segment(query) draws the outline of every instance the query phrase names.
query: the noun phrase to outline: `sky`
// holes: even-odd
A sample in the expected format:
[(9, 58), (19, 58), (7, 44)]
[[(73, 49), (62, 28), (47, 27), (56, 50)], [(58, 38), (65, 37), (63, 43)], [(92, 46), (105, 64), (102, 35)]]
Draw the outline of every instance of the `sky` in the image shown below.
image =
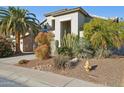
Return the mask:
[[(86, 11), (90, 14), (104, 17), (120, 17), (124, 18), (124, 6), (82, 6), (83, 10), (84, 8), (85, 10)], [(74, 8), (78, 6), (22, 6), (20, 7), (28, 10), (36, 15), (37, 19), (42, 22), (43, 19), (44, 21), (44, 14), (49, 13), (47, 12), (52, 12), (60, 9), (69, 8)]]

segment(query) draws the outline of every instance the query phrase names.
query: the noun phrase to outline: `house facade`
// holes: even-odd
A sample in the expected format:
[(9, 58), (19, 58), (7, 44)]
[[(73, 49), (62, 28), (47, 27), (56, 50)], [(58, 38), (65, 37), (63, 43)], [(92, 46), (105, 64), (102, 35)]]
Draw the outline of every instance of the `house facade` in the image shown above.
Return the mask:
[(91, 17), (85, 10), (80, 7), (76, 7), (78, 8), (68, 9), (64, 9), (52, 12), (45, 14), (45, 19), (41, 24), (43, 32), (44, 31), (53, 31), (55, 35), (55, 40), (56, 40), (60, 41), (64, 34), (65, 33), (73, 33), (80, 36), (84, 34), (81, 34), (83, 24), (87, 23), (88, 22), (92, 19), (92, 15)]

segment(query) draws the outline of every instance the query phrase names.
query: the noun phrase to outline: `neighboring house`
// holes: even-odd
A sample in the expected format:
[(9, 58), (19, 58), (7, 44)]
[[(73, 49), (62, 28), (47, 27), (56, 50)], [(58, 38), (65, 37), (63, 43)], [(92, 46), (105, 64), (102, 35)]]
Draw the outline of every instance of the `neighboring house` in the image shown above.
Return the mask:
[(80, 7), (76, 7), (78, 8), (68, 9), (63, 9), (58, 11), (52, 12), (45, 14), (45, 20), (41, 23), (42, 29), (42, 31), (53, 31), (55, 35), (55, 40), (59, 40), (60, 41), (64, 34), (65, 33), (73, 33), (77, 35), (80, 35), (81, 37), (80, 31), (82, 31), (83, 27), (82, 29), (83, 24), (87, 23), (88, 22), (92, 19), (92, 15), (91, 17), (85, 10)]
[(20, 46), (21, 44), (20, 48), (21, 46), (21, 51), (26, 52), (33, 52), (34, 46), (35, 45), (34, 41), (34, 37), (33, 36), (29, 34), (30, 35), (26, 35), (26, 36), (22, 38), (20, 44), (21, 42)]
[[(33, 52), (34, 46), (35, 45), (34, 41), (34, 37), (28, 33), (23, 37), (21, 35), (20, 39), (21, 37), (20, 42), (20, 48), (22, 52)], [(16, 42), (15, 40), (15, 36), (12, 36), (11, 34), (11, 39), (14, 44), (14, 47)]]

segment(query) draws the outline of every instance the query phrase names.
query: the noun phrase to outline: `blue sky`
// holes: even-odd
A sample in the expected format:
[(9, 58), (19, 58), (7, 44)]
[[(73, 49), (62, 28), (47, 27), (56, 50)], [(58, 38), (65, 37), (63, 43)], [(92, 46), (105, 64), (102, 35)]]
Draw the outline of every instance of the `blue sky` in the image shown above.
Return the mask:
[[(106, 17), (123, 17), (124, 19), (124, 6), (83, 6), (82, 8), (84, 9), (90, 14), (101, 16)], [(35, 13), (38, 19), (41, 21), (44, 19), (44, 14), (50, 12), (65, 8), (74, 8), (77, 6), (24, 6), (20, 8), (22, 8), (27, 9), (31, 12)]]

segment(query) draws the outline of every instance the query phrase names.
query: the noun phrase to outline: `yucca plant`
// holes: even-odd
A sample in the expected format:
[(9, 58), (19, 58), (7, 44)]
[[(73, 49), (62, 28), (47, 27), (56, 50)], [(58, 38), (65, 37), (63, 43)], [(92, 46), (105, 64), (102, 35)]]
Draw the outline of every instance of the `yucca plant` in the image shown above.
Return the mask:
[(64, 36), (62, 40), (61, 41), (61, 45), (62, 47), (66, 47), (74, 49), (78, 46), (76, 45), (79, 44), (79, 40), (78, 36), (77, 36), (73, 34), (64, 34)]
[(64, 34), (64, 35), (61, 41), (61, 46), (58, 50), (59, 54), (62, 54), (65, 55), (63, 54), (73, 57), (75, 53), (77, 50), (79, 42), (79, 40), (78, 36), (77, 36), (73, 34)]

